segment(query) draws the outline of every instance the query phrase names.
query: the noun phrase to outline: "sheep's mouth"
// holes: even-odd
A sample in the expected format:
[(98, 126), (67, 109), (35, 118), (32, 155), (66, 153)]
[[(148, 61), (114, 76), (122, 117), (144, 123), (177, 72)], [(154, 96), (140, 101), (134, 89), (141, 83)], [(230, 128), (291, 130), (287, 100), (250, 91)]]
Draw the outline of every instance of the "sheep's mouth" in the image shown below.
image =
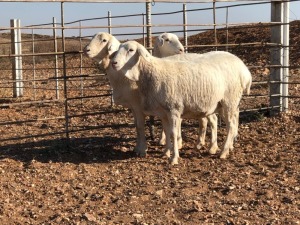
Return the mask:
[(113, 62), (111, 64), (113, 69), (117, 71), (119, 70), (119, 66)]

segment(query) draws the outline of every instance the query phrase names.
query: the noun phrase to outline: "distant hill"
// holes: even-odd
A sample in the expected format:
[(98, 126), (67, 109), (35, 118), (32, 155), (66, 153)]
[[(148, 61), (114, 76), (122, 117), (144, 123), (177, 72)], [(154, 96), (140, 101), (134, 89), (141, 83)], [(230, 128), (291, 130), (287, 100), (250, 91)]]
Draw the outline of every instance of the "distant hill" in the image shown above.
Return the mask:
[[(263, 43), (270, 43), (270, 27), (263, 26), (262, 24), (252, 24), (254, 25), (241, 26), (237, 26), (229, 28), (228, 35), (228, 43), (233, 44), (250, 43), (259, 42), (263, 44), (257, 47), (246, 47), (238, 46), (229, 48), (230, 52), (234, 53), (243, 59), (250, 64), (254, 63), (258, 60), (268, 61), (270, 53), (269, 51), (269, 47), (264, 47)], [(290, 22), (290, 60), (292, 65), (299, 65), (300, 61), (300, 20)], [(214, 44), (214, 31), (207, 31), (194, 35), (188, 36), (188, 45), (210, 45)], [(226, 29), (217, 29), (217, 40), (219, 44), (226, 44)], [(190, 49), (191, 52), (208, 51), (213, 49), (211, 48), (203, 47), (201, 48), (196, 48)], [(224, 48), (219, 48), (219, 50), (224, 50)]]

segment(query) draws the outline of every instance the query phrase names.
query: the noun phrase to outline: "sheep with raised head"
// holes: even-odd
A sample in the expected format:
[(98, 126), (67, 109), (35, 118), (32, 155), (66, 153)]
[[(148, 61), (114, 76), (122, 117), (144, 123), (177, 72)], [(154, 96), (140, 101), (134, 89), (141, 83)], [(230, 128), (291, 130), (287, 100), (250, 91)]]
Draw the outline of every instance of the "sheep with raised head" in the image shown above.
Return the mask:
[(153, 50), (152, 55), (156, 57), (161, 58), (184, 53), (184, 48), (179, 39), (177, 35), (170, 33), (164, 33), (156, 37)]
[(214, 113), (221, 108), (227, 127), (227, 137), (221, 153), (220, 158), (226, 158), (233, 146), (233, 141), (237, 132), (238, 122), (238, 107), (244, 89), (241, 73), (250, 73), (248, 69), (240, 59), (230, 53), (224, 52), (215, 52), (207, 53), (202, 59), (200, 63), (184, 61), (176, 61), (164, 58), (161, 59), (151, 56), (147, 50), (141, 45), (134, 41), (130, 41), (120, 45), (119, 49), (112, 59), (112, 65), (115, 70), (120, 72), (129, 79), (137, 82), (138, 89), (142, 97), (143, 108), (146, 114), (157, 116), (161, 119), (167, 137), (166, 154), (171, 150), (172, 156), (170, 160), (171, 164), (177, 164), (179, 156), (177, 135), (178, 137), (178, 128), (181, 122), (180, 118), (194, 118), (205, 117)]
[(141, 156), (146, 156), (147, 144), (145, 136), (145, 115), (142, 108), (141, 102), (141, 98), (137, 88), (136, 82), (130, 80), (123, 76), (121, 73), (114, 70), (111, 67), (110, 61), (113, 53), (119, 48), (120, 43), (113, 35), (104, 32), (100, 32), (95, 34), (91, 41), (84, 49), (84, 53), (90, 58), (94, 59), (106, 72), (111, 86), (113, 90), (113, 98), (115, 103), (123, 106), (128, 108), (132, 111), (137, 132), (137, 141), (134, 150), (137, 154)]

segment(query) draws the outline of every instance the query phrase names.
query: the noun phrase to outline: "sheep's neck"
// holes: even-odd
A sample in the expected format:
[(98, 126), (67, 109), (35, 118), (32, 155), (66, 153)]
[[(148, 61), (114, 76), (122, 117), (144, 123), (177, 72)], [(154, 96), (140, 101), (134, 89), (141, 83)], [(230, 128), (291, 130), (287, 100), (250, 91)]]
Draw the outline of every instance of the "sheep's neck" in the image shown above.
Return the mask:
[(106, 70), (108, 70), (110, 63), (110, 57), (108, 54), (104, 59), (103, 57), (102, 64), (103, 68)]

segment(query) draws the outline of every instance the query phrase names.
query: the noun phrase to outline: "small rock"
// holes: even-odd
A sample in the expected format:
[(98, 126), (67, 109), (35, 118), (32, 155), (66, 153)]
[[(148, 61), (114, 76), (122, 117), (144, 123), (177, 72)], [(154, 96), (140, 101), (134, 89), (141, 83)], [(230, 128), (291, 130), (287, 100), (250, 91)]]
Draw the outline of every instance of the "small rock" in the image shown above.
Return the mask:
[(134, 218), (139, 219), (143, 218), (143, 214), (137, 213), (133, 214), (133, 216)]
[(163, 197), (163, 190), (159, 190), (154, 193), (161, 198)]
[(97, 220), (94, 215), (93, 215), (89, 213), (85, 213), (84, 216), (88, 221), (96, 222)]

